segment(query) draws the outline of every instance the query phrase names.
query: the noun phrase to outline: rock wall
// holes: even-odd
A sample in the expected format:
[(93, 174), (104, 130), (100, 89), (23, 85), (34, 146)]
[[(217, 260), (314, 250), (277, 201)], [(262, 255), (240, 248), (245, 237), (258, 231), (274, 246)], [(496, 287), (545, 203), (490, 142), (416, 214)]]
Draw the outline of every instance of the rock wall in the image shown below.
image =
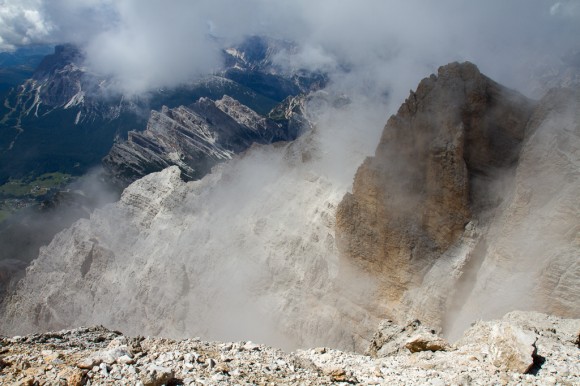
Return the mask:
[(366, 159), (356, 174), (352, 193), (345, 196), (337, 211), (337, 230), (340, 246), (345, 256), (356, 261), (368, 271), (375, 272), (384, 285), (384, 296), (392, 307), (396, 308), (406, 290), (419, 286), (425, 273), (443, 252), (449, 248), (461, 237), (467, 224), (487, 207), (485, 187), (477, 181), (514, 164), (517, 159), (527, 120), (531, 112), (531, 102), (522, 96), (504, 88), (482, 75), (473, 64), (455, 64), (439, 68), (438, 75), (424, 79), (387, 124), (374, 157)]
[(403, 322), (410, 317), (419, 318), (453, 335), (465, 329), (473, 319), (497, 317), (512, 309), (533, 309), (574, 317), (580, 316), (580, 305), (576, 300), (580, 271), (575, 257), (580, 251), (575, 222), (580, 202), (571, 192), (577, 190), (579, 121), (577, 93), (568, 90), (554, 91), (537, 103), (501, 86), (482, 75), (474, 65), (454, 63), (440, 68), (437, 75), (424, 79), (387, 124), (374, 157), (368, 158), (359, 169), (354, 180), (353, 193), (346, 195), (337, 210), (337, 238), (343, 256), (376, 276), (391, 317)]

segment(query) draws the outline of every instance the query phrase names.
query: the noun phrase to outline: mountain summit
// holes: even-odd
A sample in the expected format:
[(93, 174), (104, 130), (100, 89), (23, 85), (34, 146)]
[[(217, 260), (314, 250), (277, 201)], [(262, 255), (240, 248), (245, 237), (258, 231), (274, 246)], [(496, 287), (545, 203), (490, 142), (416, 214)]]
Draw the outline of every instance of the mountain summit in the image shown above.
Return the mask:
[[(488, 79), (471, 63), (451, 63), (423, 81), (388, 122), (374, 156), (364, 161), (355, 130), (327, 133), (316, 127), (291, 143), (257, 146), (216, 167), (200, 181), (183, 182), (175, 165), (136, 181), (125, 190), (119, 202), (94, 212), (89, 220), (81, 220), (55, 237), (2, 304), (2, 333), (21, 333), (99, 323), (133, 334), (181, 336), (203, 335), (213, 339), (255, 339), (288, 348), (322, 345), (365, 351), (380, 319), (389, 317), (403, 323), (410, 318), (421, 318), (426, 324), (450, 334), (476, 319), (493, 317), (514, 309), (539, 310), (570, 317), (580, 317), (577, 219), (580, 214), (578, 191), (580, 157), (580, 94), (570, 89), (554, 90), (537, 103)], [(347, 160), (339, 174), (349, 180), (360, 163), (351, 194), (336, 172), (336, 159)], [(339, 137), (348, 144), (348, 151), (336, 156), (327, 147)]]

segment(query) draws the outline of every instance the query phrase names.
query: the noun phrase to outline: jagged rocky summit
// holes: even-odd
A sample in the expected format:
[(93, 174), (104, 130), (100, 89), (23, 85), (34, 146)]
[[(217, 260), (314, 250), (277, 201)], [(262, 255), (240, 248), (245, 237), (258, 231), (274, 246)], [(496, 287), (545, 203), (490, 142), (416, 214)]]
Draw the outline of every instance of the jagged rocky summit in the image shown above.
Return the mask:
[(357, 171), (352, 193), (347, 193), (337, 210), (337, 240), (344, 257), (355, 262), (379, 281), (379, 293), (393, 318), (400, 320), (412, 315), (448, 331), (466, 328), (472, 320), (482, 317), (497, 317), (513, 308), (532, 309), (570, 317), (580, 317), (580, 267), (578, 258), (580, 248), (577, 219), (580, 214), (580, 201), (574, 192), (578, 189), (580, 133), (580, 92), (569, 89), (553, 89), (540, 102), (533, 101), (490, 80), (471, 63), (454, 63), (440, 68), (437, 74), (423, 80), (387, 124), (374, 156), (367, 159)]
[(227, 95), (217, 101), (213, 101), (208, 98), (202, 98), (188, 107), (182, 106), (172, 109), (165, 106), (159, 111), (152, 111), (145, 131), (141, 132), (133, 131), (129, 132), (127, 141), (115, 143), (109, 153), (103, 160), (103, 164), (111, 180), (122, 186), (126, 186), (130, 183), (150, 173), (162, 170), (171, 165), (177, 165), (181, 169), (182, 177), (186, 180), (199, 179), (209, 172), (212, 166), (221, 161), (231, 159), (234, 154), (242, 152), (255, 143), (270, 143), (295, 139), (298, 134), (297, 130), (288, 130), (288, 126), (264, 117)]
[(387, 321), (383, 322), (372, 340), (368, 356), (321, 347), (289, 353), (249, 341), (227, 342), (207, 342), (197, 338), (178, 341), (160, 338), (128, 337), (101, 327), (84, 328), (9, 338), (0, 338), (0, 383), (17, 385), (64, 383), (68, 385), (139, 384), (146, 386), (158, 385), (231, 384), (270, 384), (301, 385), (337, 384), (394, 385), (422, 384), (441, 385), (452, 384), (463, 385), (516, 384), (520, 385), (575, 384), (580, 380), (580, 364), (578, 360), (580, 320), (561, 319), (537, 313), (513, 312), (498, 320), (474, 324), (456, 345), (451, 345), (421, 326), (418, 320), (406, 326), (399, 326)]
[(118, 80), (107, 74), (96, 73), (86, 65), (84, 54), (78, 47), (68, 44), (57, 46), (54, 53), (45, 57), (37, 67), (32, 77), (10, 91), (0, 106), (0, 130), (4, 133), (0, 138), (0, 181), (57, 171), (79, 176), (98, 164), (111, 148), (115, 139), (125, 138), (129, 130), (142, 131), (147, 123), (147, 113), (151, 110), (160, 110), (165, 105), (171, 109), (183, 105), (187, 106), (202, 97), (218, 100), (228, 95), (264, 115), (286, 98), (316, 90), (324, 86), (326, 78), (323, 74), (291, 69), (283, 70), (274, 60), (277, 54), (296, 48), (292, 43), (252, 35), (239, 44), (222, 51), (224, 69), (181, 86), (150, 91), (135, 95), (121, 88)]
[[(471, 63), (454, 63), (440, 68), (437, 75), (425, 78), (387, 124), (374, 157), (367, 159), (357, 171), (351, 195), (340, 176), (349, 181), (366, 154), (354, 129), (328, 133), (318, 126), (292, 142), (253, 148), (220, 165), (199, 181), (182, 182), (179, 168), (174, 166), (140, 179), (129, 186), (118, 203), (94, 212), (90, 220), (82, 220), (56, 236), (29, 268), (26, 275), (3, 301), (0, 327), (5, 335), (99, 323), (134, 334), (180, 337), (196, 335), (225, 340), (244, 337), (290, 348), (324, 345), (363, 352), (368, 345), (378, 321), (387, 317), (401, 324), (413, 317), (449, 335), (467, 328), (475, 319), (497, 317), (513, 309), (538, 310), (568, 317), (579, 317), (578, 219), (580, 203), (577, 196), (580, 148), (579, 92), (568, 89), (555, 90), (535, 102), (488, 79)], [(335, 155), (328, 144), (341, 137), (351, 150)]]

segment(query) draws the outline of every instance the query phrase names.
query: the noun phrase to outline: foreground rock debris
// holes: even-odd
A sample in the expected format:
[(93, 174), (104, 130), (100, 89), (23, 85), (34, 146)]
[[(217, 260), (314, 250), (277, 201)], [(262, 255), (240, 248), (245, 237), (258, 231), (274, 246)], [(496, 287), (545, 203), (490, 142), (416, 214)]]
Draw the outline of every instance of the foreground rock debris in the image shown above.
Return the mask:
[[(443, 385), (532, 384), (543, 385), (552, 384), (571, 385), (580, 383), (580, 368), (578, 340), (580, 320), (562, 319), (538, 313), (511, 312), (501, 320), (475, 323), (455, 345), (450, 345), (416, 321), (400, 327), (388, 321), (381, 323), (369, 349), (369, 356), (323, 348), (318, 348), (287, 353), (271, 347), (243, 341), (231, 343), (205, 342), (197, 338), (178, 341), (160, 338), (127, 337), (103, 327), (95, 327), (0, 339), (0, 384), (33, 385), (59, 384), (76, 385), (127, 384), (150, 385), (253, 384), (415, 384)], [(417, 350), (408, 343), (418, 341), (417, 337), (437, 344), (429, 349), (428, 344)]]

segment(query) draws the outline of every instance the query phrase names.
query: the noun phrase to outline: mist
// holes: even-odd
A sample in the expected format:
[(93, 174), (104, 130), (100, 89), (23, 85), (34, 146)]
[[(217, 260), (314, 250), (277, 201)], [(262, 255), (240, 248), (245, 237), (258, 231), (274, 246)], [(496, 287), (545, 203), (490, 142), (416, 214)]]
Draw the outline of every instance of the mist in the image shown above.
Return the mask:
[[(316, 128), (293, 144), (254, 148), (226, 165), (221, 165), (202, 180), (183, 184), (172, 170), (150, 176), (128, 189), (119, 203), (107, 206), (62, 232), (41, 250), (22, 286), (23, 293), (43, 293), (43, 299), (24, 299), (19, 310), (8, 310), (3, 317), (5, 331), (17, 333), (43, 328), (64, 328), (99, 322), (130, 334), (203, 335), (211, 339), (252, 339), (287, 348), (324, 345), (360, 350), (386, 310), (372, 302), (375, 285), (372, 276), (341, 261), (334, 240), (334, 217), (337, 204), (352, 186), (353, 175), (365, 157), (373, 154), (386, 121), (420, 80), (447, 62), (472, 60), (488, 77), (531, 96), (538, 96), (546, 87), (533, 76), (539, 67), (560, 68), (562, 56), (579, 49), (580, 13), (574, 1), (527, 1), (468, 3), (454, 0), (393, 2), (387, 1), (237, 1), (117, 1), (16, 1), (4, 0), (0, 12), (0, 49), (9, 50), (28, 44), (74, 42), (84, 51), (86, 70), (109, 76), (117, 89), (125, 95), (140, 95), (160, 88), (175, 87), (222, 68), (221, 50), (251, 35), (265, 35), (296, 42), (297, 51), (279, 53), (275, 63), (287, 71), (299, 69), (321, 70), (330, 76), (328, 86), (308, 102), (307, 111)], [(34, 325), (32, 314), (39, 312), (46, 324)], [(336, 99), (349, 101), (337, 108)]]
[(38, 256), (40, 247), (48, 244), (57, 233), (64, 229), (69, 227), (80, 218), (88, 218), (94, 209), (118, 200), (120, 193), (113, 187), (104, 181), (102, 168), (96, 167), (42, 201), (16, 212), (2, 222), (0, 226), (0, 278), (0, 294), (24, 274), (24, 270), (29, 263)]
[(332, 80), (346, 89), (380, 94), (387, 92), (399, 103), (406, 92), (424, 76), (443, 64), (453, 61), (473, 61), (485, 73), (499, 82), (529, 93), (531, 74), (541, 65), (558, 63), (561, 57), (571, 50), (580, 48), (576, 37), (580, 31), (580, 13), (575, 1), (522, 0), (507, 2), (467, 3), (455, 0), (437, 2), (421, 1), (398, 2), (369, 0), (336, 2), (325, 0), (314, 3), (303, 0), (288, 2), (261, 0), (247, 0), (242, 3), (230, 0), (193, 2), (182, 0), (167, 3), (159, 1), (140, 2), (135, 0), (115, 1), (30, 0), (26, 1), (4, 0), (0, 14), (0, 49), (7, 50), (26, 44), (72, 42), (82, 47), (86, 54), (86, 66), (92, 71), (111, 76), (123, 93), (137, 94), (163, 87), (173, 87), (219, 69), (221, 65), (221, 50), (249, 35), (262, 34), (299, 43), (299, 53), (289, 58), (280, 58), (281, 62), (294, 68), (323, 69), (333, 75)]

